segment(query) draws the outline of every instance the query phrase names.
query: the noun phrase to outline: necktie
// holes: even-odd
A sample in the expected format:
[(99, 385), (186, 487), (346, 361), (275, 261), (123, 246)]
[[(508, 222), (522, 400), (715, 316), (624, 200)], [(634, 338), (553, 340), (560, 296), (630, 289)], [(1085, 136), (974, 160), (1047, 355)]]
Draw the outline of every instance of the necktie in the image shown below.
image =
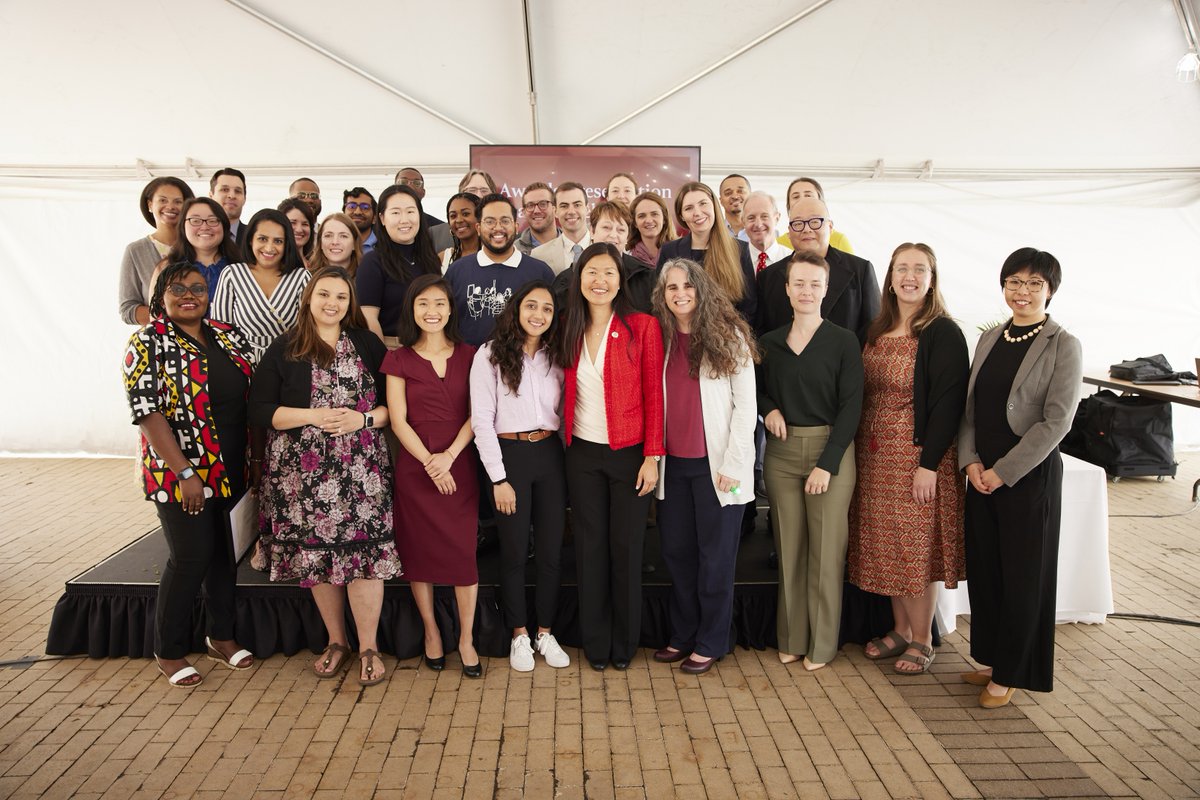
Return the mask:
[(767, 265), (767, 255), (765, 251), (759, 253), (757, 260), (756, 269), (756, 274), (762, 271)]
[(572, 246), (571, 250), (572, 258), (572, 264), (574, 264), (579, 258), (582, 252), (582, 247), (577, 243)]

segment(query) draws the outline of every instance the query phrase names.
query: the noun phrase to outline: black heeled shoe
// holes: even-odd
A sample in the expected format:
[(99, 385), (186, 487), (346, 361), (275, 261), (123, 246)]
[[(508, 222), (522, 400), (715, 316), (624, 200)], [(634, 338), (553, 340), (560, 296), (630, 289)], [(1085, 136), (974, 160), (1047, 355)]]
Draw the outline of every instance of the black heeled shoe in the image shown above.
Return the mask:
[(483, 672), (482, 665), (482, 660), (473, 665), (469, 665), (465, 663), (462, 664), (462, 670), (464, 675), (469, 678), (477, 679), (482, 677)]
[(425, 664), (431, 669), (435, 671), (442, 671), (445, 667), (446, 660), (444, 655), (436, 658), (429, 657), (427, 654), (423, 654)]

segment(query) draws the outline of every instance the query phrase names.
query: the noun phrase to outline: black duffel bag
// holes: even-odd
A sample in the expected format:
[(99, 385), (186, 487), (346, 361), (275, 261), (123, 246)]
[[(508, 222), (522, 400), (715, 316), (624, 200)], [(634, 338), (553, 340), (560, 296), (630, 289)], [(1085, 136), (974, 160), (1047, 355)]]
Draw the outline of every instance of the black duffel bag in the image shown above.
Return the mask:
[(1063, 451), (1104, 468), (1109, 475), (1115, 477), (1154, 476), (1175, 476), (1177, 465), (1174, 458), (1171, 403), (1138, 395), (1119, 395), (1107, 390), (1102, 390), (1081, 400), (1070, 432), (1062, 444)]
[(1176, 372), (1162, 353), (1130, 360), (1126, 360), (1110, 366), (1109, 373), (1112, 378), (1131, 381), (1165, 381), (1176, 380), (1180, 378), (1195, 378), (1196, 376), (1186, 372)]

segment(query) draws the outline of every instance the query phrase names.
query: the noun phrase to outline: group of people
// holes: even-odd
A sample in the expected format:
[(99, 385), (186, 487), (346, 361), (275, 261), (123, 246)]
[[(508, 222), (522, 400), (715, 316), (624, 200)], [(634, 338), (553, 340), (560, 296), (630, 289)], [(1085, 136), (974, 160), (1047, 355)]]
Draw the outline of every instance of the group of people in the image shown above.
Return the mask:
[[(640, 644), (643, 541), (652, 497), (671, 587), (670, 639), (652, 658), (700, 675), (731, 649), (734, 573), (741, 531), (756, 492), (767, 494), (779, 572), (777, 627), (779, 661), (817, 671), (837, 656), (844, 580), (890, 600), (894, 626), (863, 649), (903, 674), (922, 674), (930, 666), (936, 586), (970, 577), (973, 657), (984, 667), (962, 677), (981, 686), (980, 706), (1003, 706), (1017, 689), (1051, 690), (1061, 473), (1057, 444), (1069, 428), (1080, 386), (1080, 343), (1045, 312), (1062, 279), (1051, 254), (1023, 247), (1005, 259), (998, 279), (1012, 317), (982, 335), (972, 364), (963, 334), (945, 308), (935, 252), (922, 242), (898, 246), (881, 281), (834, 226), (819, 182), (801, 177), (788, 187), (786, 248), (776, 237), (781, 216), (774, 199), (732, 174), (717, 189), (691, 181), (674, 194), (674, 209), (620, 172), (591, 210), (580, 183), (531, 184), (522, 195), (524, 220), (487, 174), (473, 169), (447, 204), (445, 224), (425, 213), (421, 173), (405, 167), (377, 199), (360, 186), (343, 193), (343, 209), (320, 220), (320, 191), (309, 178), (294, 182), (290, 198), (240, 224), (246, 181), (235, 169), (216, 173), (209, 198), (195, 198), (181, 180), (158, 177), (142, 191), (141, 210), (156, 231), (128, 247), (121, 280), (121, 317), (142, 325), (125, 352), (125, 380), (134, 422), (141, 427), (146, 496), (154, 501), (172, 554), (160, 582), (155, 655), (172, 686), (195, 687), (203, 678), (188, 662), (191, 602), (205, 585), (209, 657), (234, 670), (252, 667), (254, 657), (233, 640), (233, 560), (223, 520), (246, 487), (259, 488), (261, 541), (271, 578), (311, 586), (329, 641), (311, 669), (319, 678), (337, 677), (352, 659), (346, 604), (354, 621), (360, 684), (373, 685), (387, 678), (377, 638), (385, 580), (404, 575), (424, 624), (423, 663), (439, 671), (455, 646), (467, 677), (483, 674), (473, 635), (477, 596), (476, 531), (480, 519), (493, 517), (500, 541), (500, 597), (515, 671), (571, 664), (555, 637), (566, 512), (571, 509), (583, 658), (596, 670), (627, 668)], [(453, 631), (438, 628), (433, 585), (454, 585), (459, 618)], [(537, 557), (533, 613), (526, 607), (525, 572), (531, 541)]]

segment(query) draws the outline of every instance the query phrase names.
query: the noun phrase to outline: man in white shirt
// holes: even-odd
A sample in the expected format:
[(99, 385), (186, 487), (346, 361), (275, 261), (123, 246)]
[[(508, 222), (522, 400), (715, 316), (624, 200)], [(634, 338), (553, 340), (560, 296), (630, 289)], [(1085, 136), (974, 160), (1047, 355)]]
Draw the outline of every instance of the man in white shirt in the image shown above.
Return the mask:
[(583, 186), (576, 182), (568, 181), (559, 185), (554, 194), (555, 215), (561, 235), (532, 250), (530, 255), (548, 264), (556, 275), (571, 267), (582, 252), (591, 242), (588, 226), (588, 213), (586, 192)]
[(245, 231), (240, 221), (240, 217), (246, 200), (246, 187), (244, 174), (237, 169), (226, 167), (215, 172), (210, 180), (210, 198), (216, 200), (222, 207), (230, 221), (230, 235), (238, 245), (242, 245), (245, 237)]
[(719, 186), (719, 200), (724, 212), (727, 227), (732, 235), (736, 237), (742, 232), (744, 225), (742, 219), (744, 200), (751, 190), (748, 180), (744, 176), (737, 174), (730, 174), (723, 179)]
[(754, 265), (756, 274), (770, 264), (789, 256), (792, 251), (776, 242), (777, 226), (781, 216), (774, 197), (766, 192), (754, 191), (748, 195), (742, 207), (742, 219), (747, 240), (750, 247), (751, 261)]

